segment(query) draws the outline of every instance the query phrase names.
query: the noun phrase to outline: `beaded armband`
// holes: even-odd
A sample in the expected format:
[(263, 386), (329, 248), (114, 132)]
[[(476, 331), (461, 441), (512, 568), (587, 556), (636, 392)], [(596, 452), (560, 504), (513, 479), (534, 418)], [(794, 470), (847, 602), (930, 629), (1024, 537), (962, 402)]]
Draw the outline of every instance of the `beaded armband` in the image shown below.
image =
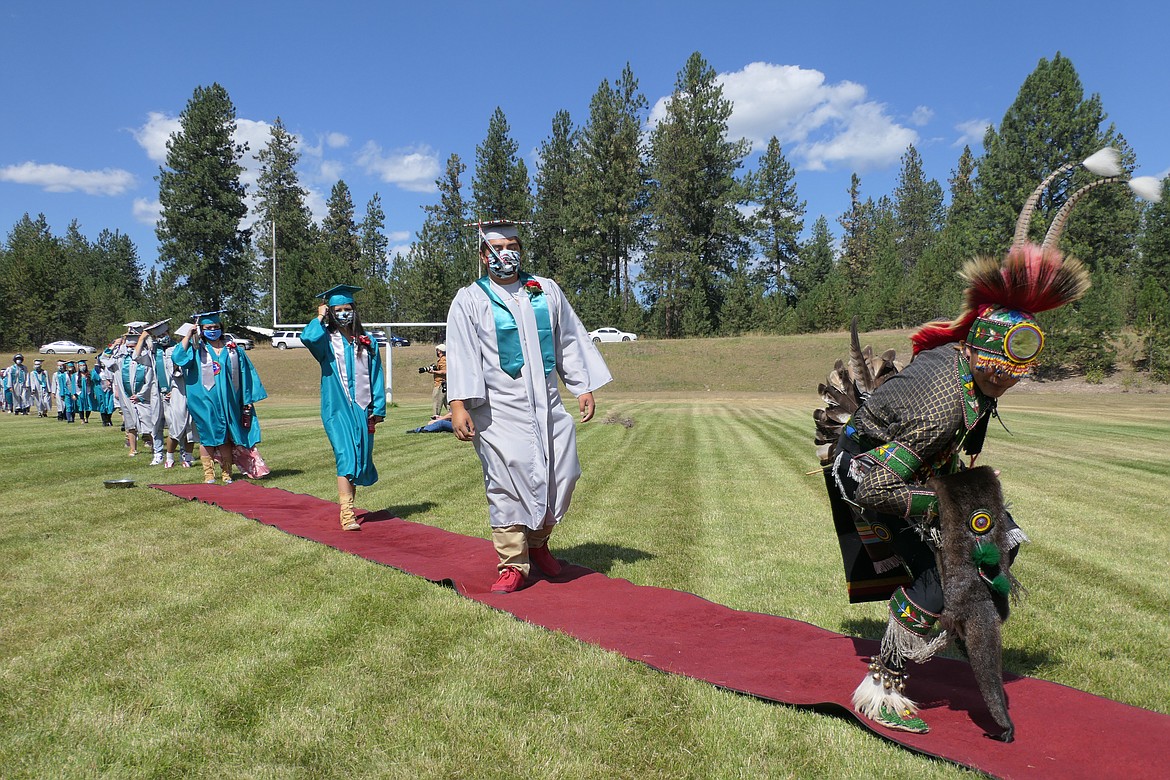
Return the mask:
[(928, 521), (937, 516), (939, 503), (936, 494), (932, 491), (917, 489), (911, 489), (910, 494), (910, 503), (907, 515), (907, 519), (920, 519), (920, 521)]
[(901, 443), (893, 441), (874, 448), (862, 454), (896, 474), (899, 478), (908, 483), (916, 481), (915, 476), (922, 466), (922, 460), (918, 455)]

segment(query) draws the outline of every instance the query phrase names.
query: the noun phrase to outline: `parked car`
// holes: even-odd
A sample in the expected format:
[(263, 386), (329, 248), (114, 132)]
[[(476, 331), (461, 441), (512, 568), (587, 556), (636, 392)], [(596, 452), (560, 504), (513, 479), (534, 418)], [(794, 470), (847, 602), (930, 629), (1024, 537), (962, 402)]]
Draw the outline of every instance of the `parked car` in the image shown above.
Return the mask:
[(303, 348), (304, 344), (300, 337), (302, 332), (298, 331), (278, 331), (273, 334), (271, 343), (273, 347), (282, 350), (290, 348)]
[(223, 336), (224, 340), (228, 342), (233, 342), (246, 351), (252, 349), (254, 342), (248, 338), (241, 338), (229, 333), (224, 333)]
[(412, 344), (408, 338), (396, 335), (393, 335), (388, 338), (384, 331), (379, 330), (370, 332), (371, 336), (378, 341), (379, 345), (386, 346), (388, 342), (394, 347), (407, 347)]
[(612, 327), (603, 327), (590, 332), (589, 335), (594, 343), (605, 342), (628, 342), (637, 340), (637, 335), (629, 332), (624, 332)]
[(67, 340), (61, 340), (42, 345), (39, 349), (40, 353), (48, 354), (65, 353), (74, 353), (78, 354), (95, 353), (96, 351), (94, 347), (80, 344)]

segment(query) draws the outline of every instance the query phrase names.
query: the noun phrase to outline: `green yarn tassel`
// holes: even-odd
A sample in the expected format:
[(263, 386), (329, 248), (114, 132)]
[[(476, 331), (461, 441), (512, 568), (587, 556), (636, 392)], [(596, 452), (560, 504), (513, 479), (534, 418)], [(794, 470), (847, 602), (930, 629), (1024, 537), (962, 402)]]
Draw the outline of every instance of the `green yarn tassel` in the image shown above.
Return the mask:
[(988, 542), (981, 542), (972, 550), (972, 558), (973, 562), (980, 566), (993, 566), (998, 565), (1000, 558), (1000, 551), (995, 545)]
[(1003, 596), (1007, 596), (1009, 593), (1011, 588), (1011, 584), (1006, 574), (1000, 573), (990, 581), (990, 586), (994, 591)]

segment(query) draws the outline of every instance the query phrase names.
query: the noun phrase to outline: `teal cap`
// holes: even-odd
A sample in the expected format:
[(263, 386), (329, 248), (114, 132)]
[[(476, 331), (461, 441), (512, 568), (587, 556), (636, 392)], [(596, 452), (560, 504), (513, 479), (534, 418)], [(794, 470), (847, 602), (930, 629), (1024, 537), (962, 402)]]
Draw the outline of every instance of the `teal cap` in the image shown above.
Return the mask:
[(220, 315), (227, 310), (220, 310), (210, 311), (199, 313), (194, 315), (199, 325), (219, 324), (221, 321)]
[(316, 296), (317, 298), (324, 299), (329, 306), (336, 306), (344, 304), (354, 304), (354, 294), (363, 288), (345, 284), (341, 284), (335, 286)]

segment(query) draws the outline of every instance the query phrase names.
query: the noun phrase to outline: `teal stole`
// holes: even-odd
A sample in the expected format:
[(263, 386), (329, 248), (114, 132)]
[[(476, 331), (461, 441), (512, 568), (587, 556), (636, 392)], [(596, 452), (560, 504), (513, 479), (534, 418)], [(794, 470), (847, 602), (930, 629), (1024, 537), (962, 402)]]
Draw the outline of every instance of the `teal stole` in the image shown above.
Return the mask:
[[(476, 281), (491, 301), (501, 367), (510, 377), (515, 378), (519, 376), (524, 363), (519, 334), (518, 326), (512, 313), (490, 286), (489, 277), (483, 276)], [(538, 295), (529, 295), (536, 319), (545, 376), (556, 368), (556, 360), (551, 321), (546, 295), (542, 293)], [(531, 276), (521, 273), (519, 278), (522, 290)]]
[[(145, 383), (145, 367), (141, 364), (137, 363), (131, 357), (127, 356), (122, 358), (121, 378), (125, 393), (129, 396), (136, 395), (142, 390)], [(131, 379), (130, 368), (131, 363), (135, 363), (136, 369), (133, 379)]]

